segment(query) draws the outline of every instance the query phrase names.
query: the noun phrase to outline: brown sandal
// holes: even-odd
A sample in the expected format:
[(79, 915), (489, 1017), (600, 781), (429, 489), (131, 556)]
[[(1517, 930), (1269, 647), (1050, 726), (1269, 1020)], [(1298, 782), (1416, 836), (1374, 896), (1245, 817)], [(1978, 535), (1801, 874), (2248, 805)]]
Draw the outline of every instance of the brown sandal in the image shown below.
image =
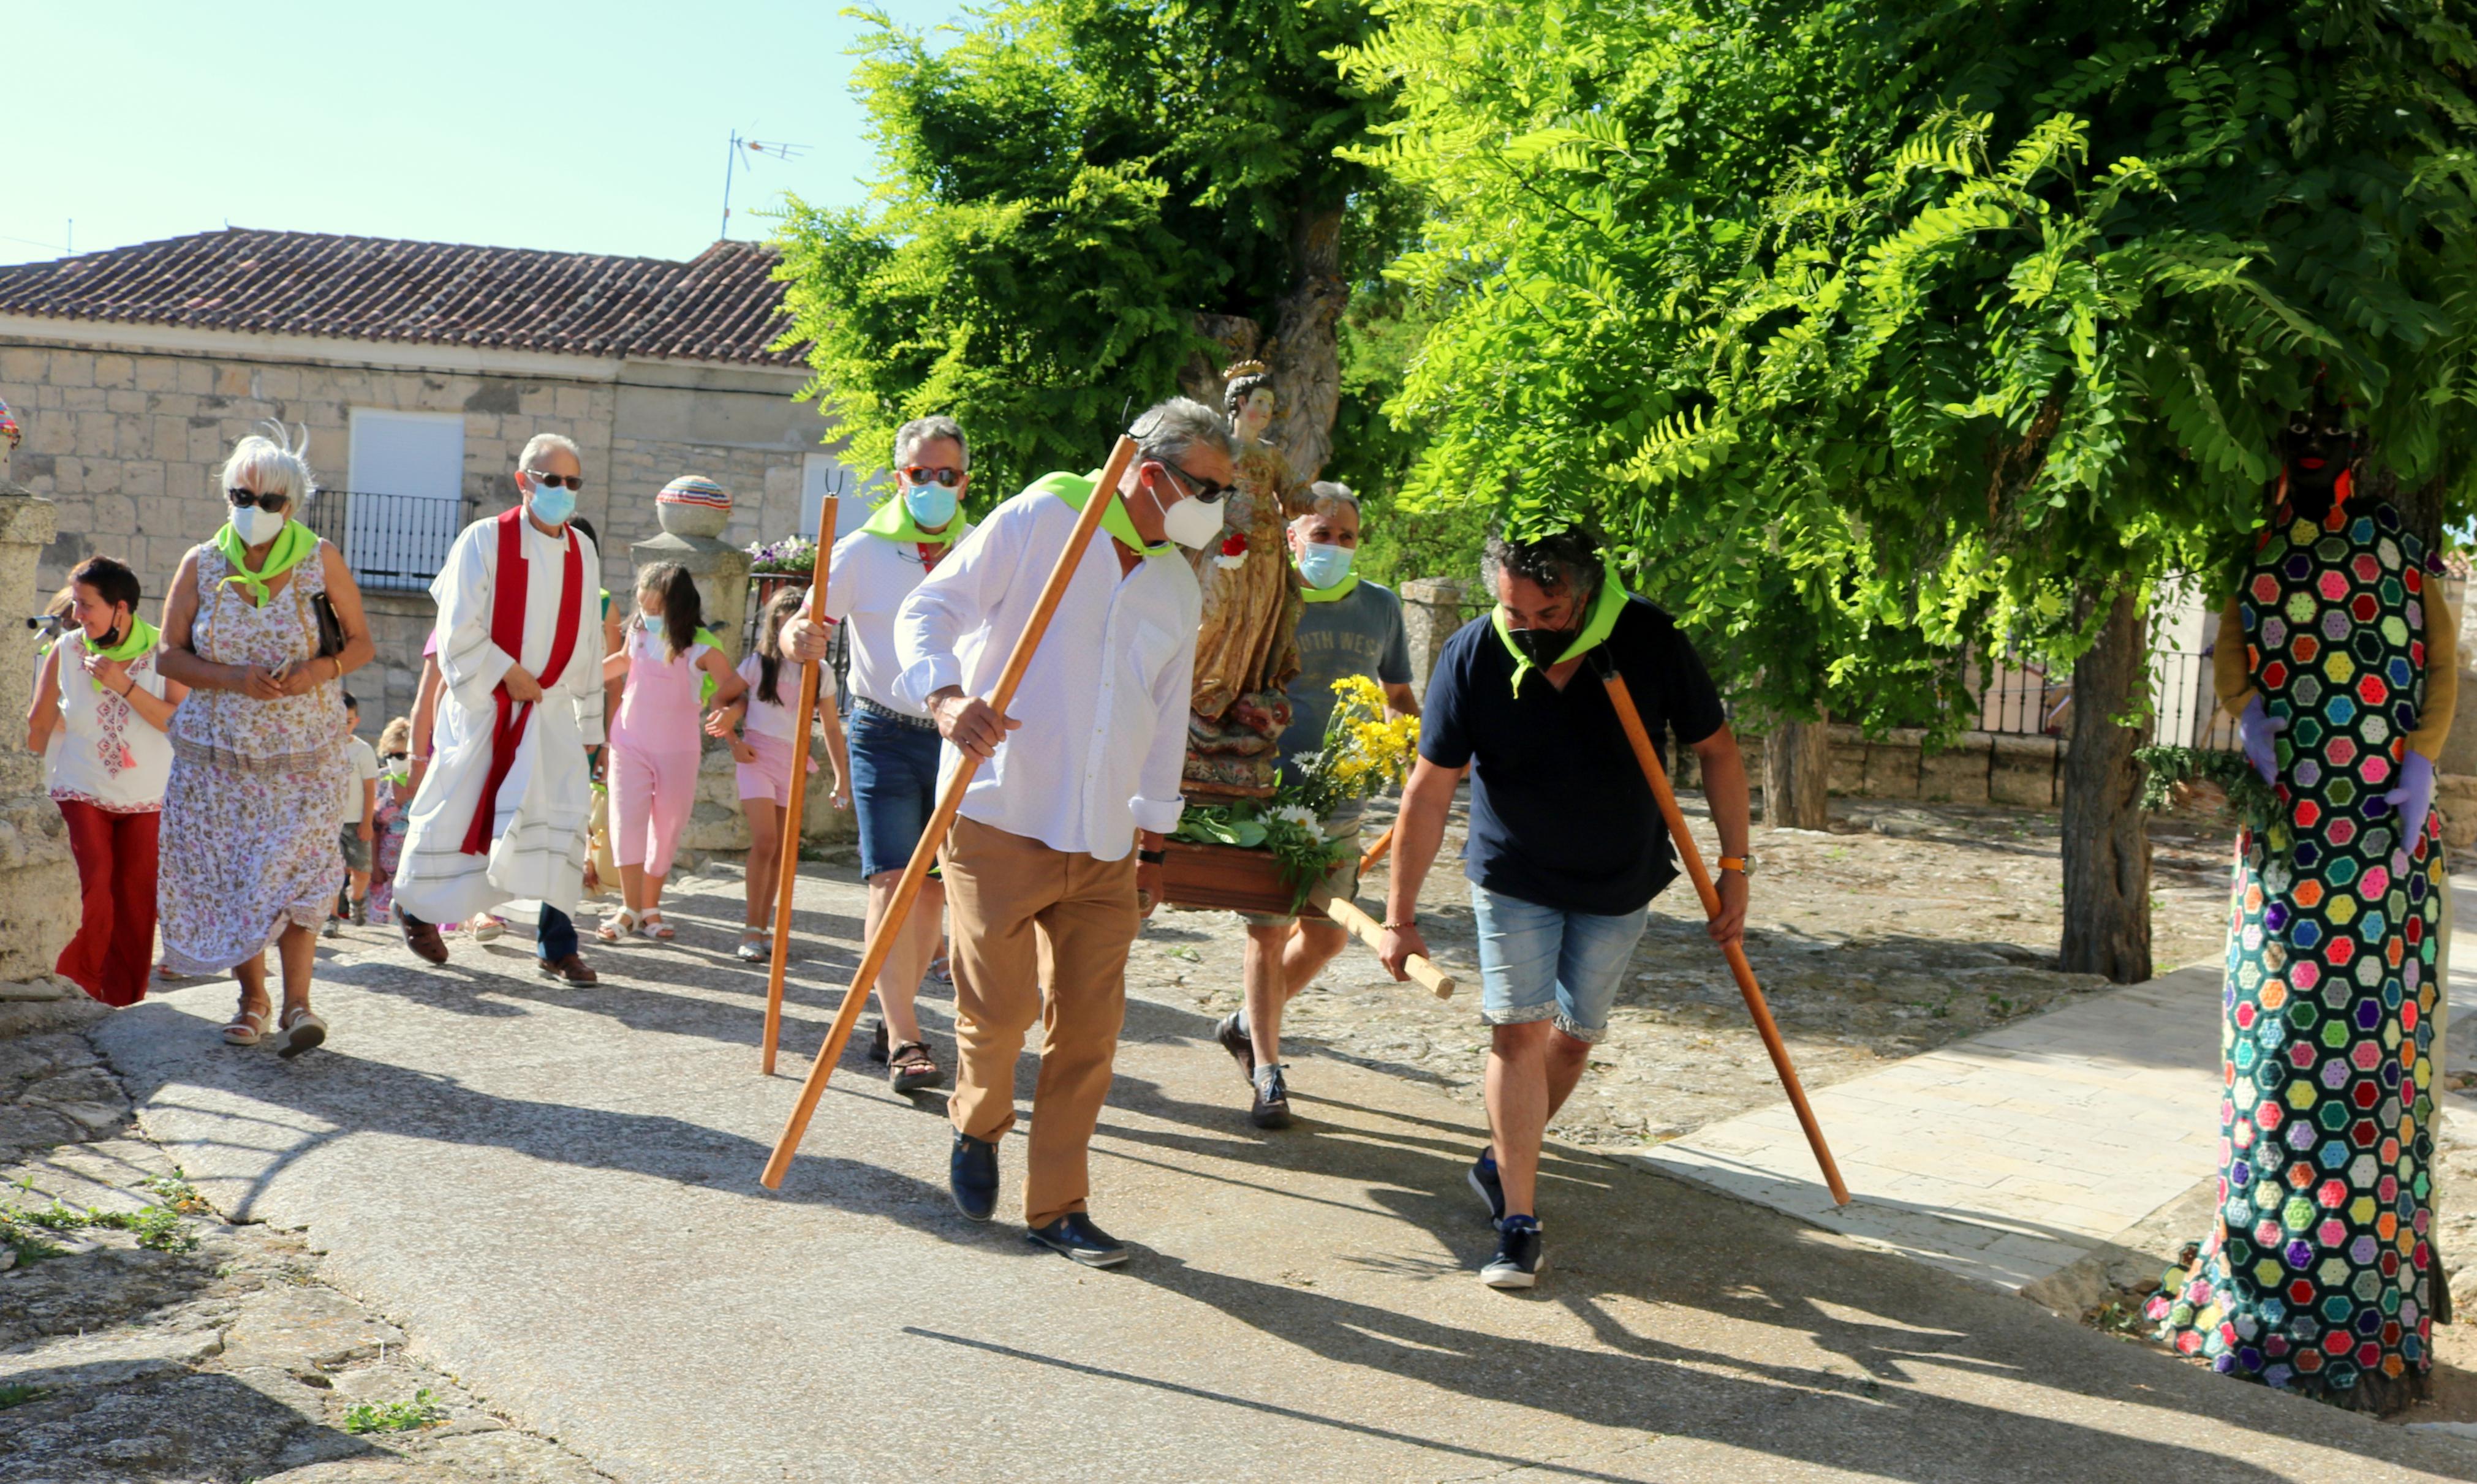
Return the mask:
[(925, 1042), (908, 1041), (899, 1043), (893, 1047), (888, 1059), (890, 1087), (898, 1093), (907, 1093), (935, 1086), (943, 1076)]

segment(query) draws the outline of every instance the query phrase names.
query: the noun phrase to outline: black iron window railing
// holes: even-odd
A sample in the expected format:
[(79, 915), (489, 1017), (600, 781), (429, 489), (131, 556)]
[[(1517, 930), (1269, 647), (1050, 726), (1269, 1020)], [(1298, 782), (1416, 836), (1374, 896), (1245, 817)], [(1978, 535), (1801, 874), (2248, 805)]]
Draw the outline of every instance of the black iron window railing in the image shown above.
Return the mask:
[(445, 498), (335, 489), (321, 490), (302, 515), (305, 525), (341, 550), (358, 583), (367, 591), (414, 591), (426, 589), (442, 565), (456, 537), (469, 517), (466, 502), (461, 496)]

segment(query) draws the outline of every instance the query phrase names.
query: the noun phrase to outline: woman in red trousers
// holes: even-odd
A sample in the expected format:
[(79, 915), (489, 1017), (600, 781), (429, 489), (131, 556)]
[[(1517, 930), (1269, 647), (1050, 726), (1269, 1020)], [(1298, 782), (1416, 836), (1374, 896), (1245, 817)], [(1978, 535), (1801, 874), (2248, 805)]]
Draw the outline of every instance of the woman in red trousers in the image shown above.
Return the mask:
[(157, 912), (157, 829), (172, 754), (164, 730), (188, 689), (157, 672), (157, 629), (137, 614), (142, 592), (133, 572), (119, 561), (97, 556), (71, 572), (75, 626), (56, 642), (42, 662), (29, 722), (28, 748), (46, 754), (48, 788), (63, 817), (80, 877), (83, 911), (80, 928), (57, 960), (56, 971), (105, 1003), (121, 1007), (143, 999), (151, 967)]

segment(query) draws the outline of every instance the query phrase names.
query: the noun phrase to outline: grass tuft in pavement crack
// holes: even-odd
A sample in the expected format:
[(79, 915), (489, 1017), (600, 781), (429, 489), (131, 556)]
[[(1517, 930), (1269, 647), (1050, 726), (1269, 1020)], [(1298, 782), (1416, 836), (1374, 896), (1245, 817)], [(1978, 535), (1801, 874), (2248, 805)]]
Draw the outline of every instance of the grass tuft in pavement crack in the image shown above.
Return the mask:
[(157, 1251), (183, 1252), (196, 1249), (199, 1241), (183, 1220), (183, 1212), (207, 1209), (204, 1201), (177, 1175), (148, 1179), (142, 1187), (162, 1200), (132, 1211), (105, 1211), (72, 1206), (56, 1199), (47, 1206), (33, 1209), (0, 1203), (0, 1243), (14, 1249), (21, 1263), (63, 1255), (66, 1249), (43, 1237), (40, 1233), (88, 1229), (113, 1229), (131, 1232), (139, 1247)]
[(22, 1384), (0, 1385), (0, 1411), (38, 1399), (49, 1394), (45, 1388)]
[(424, 1387), (409, 1401), (359, 1403), (347, 1410), (342, 1421), (343, 1431), (355, 1435), (416, 1430), (442, 1421), (446, 1414), (430, 1390)]

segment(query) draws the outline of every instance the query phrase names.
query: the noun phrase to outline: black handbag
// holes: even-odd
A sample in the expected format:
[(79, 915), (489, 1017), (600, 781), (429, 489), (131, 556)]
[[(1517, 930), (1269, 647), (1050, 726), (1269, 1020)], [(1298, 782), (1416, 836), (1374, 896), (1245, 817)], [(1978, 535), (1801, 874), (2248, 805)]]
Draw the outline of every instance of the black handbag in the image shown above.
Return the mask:
[(316, 628), (315, 657), (335, 657), (344, 650), (347, 641), (339, 620), (327, 594), (323, 591), (311, 596), (310, 602)]

